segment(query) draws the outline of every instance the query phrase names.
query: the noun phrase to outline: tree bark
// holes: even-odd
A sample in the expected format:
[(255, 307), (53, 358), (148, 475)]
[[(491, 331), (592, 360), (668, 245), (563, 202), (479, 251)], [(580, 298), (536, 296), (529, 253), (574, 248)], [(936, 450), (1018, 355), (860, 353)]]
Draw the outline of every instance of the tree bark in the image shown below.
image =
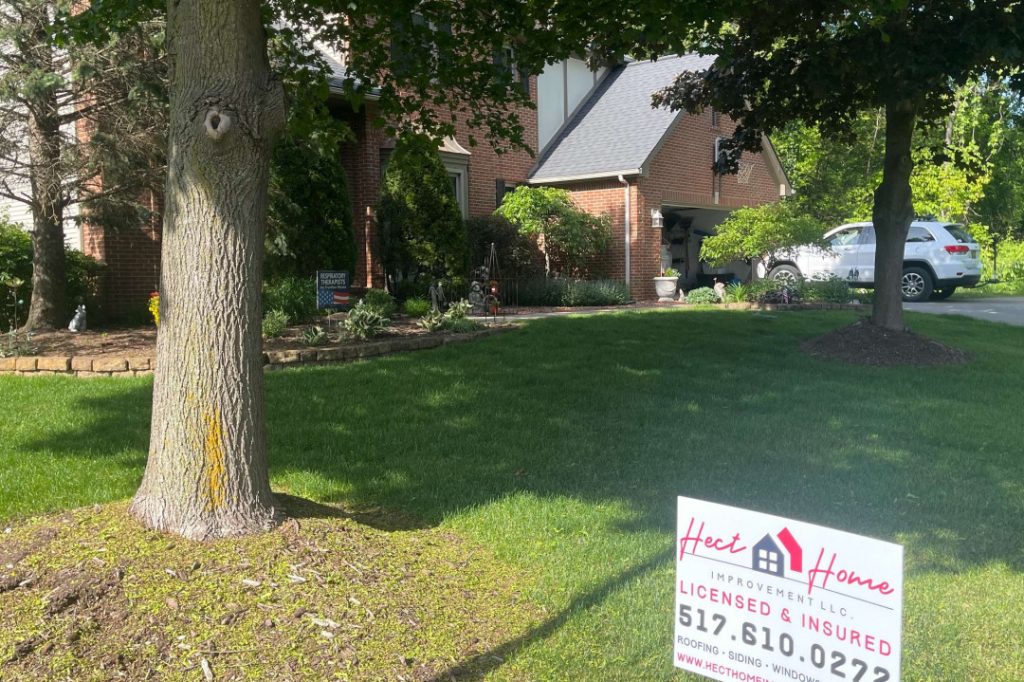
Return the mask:
[[(33, 258), (32, 290), (28, 315), (23, 330), (28, 331), (55, 329), (65, 323), (65, 259), (63, 225), (63, 210), (66, 202), (62, 190), (60, 121), (56, 92), (52, 87), (40, 91), (29, 105), (27, 125), (30, 167), (29, 171), (32, 200), (33, 229), (32, 234)], [(46, 30), (40, 24), (36, 41), (37, 69), (45, 73), (55, 73), (52, 47)]]
[(904, 247), (910, 224), (914, 216), (910, 178), (913, 168), (911, 153), (912, 138), (916, 120), (916, 104), (908, 100), (887, 103), (886, 110), (885, 150), (882, 182), (874, 193), (873, 220), (876, 236), (874, 305), (871, 322), (887, 329), (904, 331), (901, 285), (903, 267)]
[(168, 36), (171, 61), (169, 161), (163, 236), (160, 315), (149, 458), (143, 480), (130, 509), (145, 525), (197, 540), (240, 535), (271, 528), (282, 517), (269, 487), (265, 436), (260, 297), (270, 155), (275, 140), (285, 124), (283, 89), (269, 70), (259, 0), (169, 0)]

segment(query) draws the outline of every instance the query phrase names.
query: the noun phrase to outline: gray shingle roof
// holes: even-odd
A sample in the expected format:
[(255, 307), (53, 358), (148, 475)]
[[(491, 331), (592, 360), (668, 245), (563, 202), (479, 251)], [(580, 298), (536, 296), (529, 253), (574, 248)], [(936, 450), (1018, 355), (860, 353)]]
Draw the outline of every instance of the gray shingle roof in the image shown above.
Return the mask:
[(530, 175), (531, 182), (549, 182), (559, 179), (606, 175), (640, 168), (668, 131), (678, 114), (665, 108), (652, 108), (651, 97), (654, 92), (671, 84), (679, 73), (706, 69), (713, 63), (714, 57), (691, 54), (664, 58), (654, 61), (634, 62), (618, 66), (605, 78), (548, 145)]

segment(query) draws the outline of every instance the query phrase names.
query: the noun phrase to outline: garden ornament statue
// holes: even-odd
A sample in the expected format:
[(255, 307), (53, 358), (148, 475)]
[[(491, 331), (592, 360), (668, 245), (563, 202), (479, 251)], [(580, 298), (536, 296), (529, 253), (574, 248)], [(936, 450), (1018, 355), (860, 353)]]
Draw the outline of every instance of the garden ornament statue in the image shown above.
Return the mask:
[(483, 315), (485, 312), (485, 298), (483, 292), (483, 287), (479, 281), (473, 281), (471, 285), (471, 289), (469, 293), (468, 300), (471, 306), (472, 314), (477, 315)]
[(713, 287), (714, 291), (718, 298), (720, 302), (725, 302), (726, 287), (725, 283), (719, 281), (715, 277), (715, 283)]
[(442, 283), (439, 281), (429, 287), (429, 295), (431, 300), (432, 310), (436, 312), (443, 312), (446, 304)]
[(79, 304), (76, 309), (76, 313), (68, 326), (69, 331), (75, 332), (86, 331), (87, 327), (87, 316), (85, 304)]

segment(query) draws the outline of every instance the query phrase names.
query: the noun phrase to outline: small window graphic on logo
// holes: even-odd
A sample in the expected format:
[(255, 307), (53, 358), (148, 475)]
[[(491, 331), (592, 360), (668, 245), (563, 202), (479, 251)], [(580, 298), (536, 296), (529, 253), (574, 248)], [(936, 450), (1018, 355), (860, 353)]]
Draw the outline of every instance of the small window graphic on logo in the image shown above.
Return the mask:
[(802, 571), (802, 549), (788, 529), (786, 527), (774, 537), (768, 533), (752, 547), (752, 568), (757, 571), (784, 578), (787, 569), (798, 573)]

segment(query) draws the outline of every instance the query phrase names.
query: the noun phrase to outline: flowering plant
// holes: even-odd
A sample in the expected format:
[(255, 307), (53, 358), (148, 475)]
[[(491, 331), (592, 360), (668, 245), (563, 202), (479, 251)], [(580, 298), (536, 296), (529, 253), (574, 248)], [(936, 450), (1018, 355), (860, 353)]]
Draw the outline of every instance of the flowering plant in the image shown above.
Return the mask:
[(148, 309), (153, 318), (155, 326), (159, 327), (159, 320), (160, 312), (159, 314), (160, 293), (155, 291), (150, 293), (148, 305)]

